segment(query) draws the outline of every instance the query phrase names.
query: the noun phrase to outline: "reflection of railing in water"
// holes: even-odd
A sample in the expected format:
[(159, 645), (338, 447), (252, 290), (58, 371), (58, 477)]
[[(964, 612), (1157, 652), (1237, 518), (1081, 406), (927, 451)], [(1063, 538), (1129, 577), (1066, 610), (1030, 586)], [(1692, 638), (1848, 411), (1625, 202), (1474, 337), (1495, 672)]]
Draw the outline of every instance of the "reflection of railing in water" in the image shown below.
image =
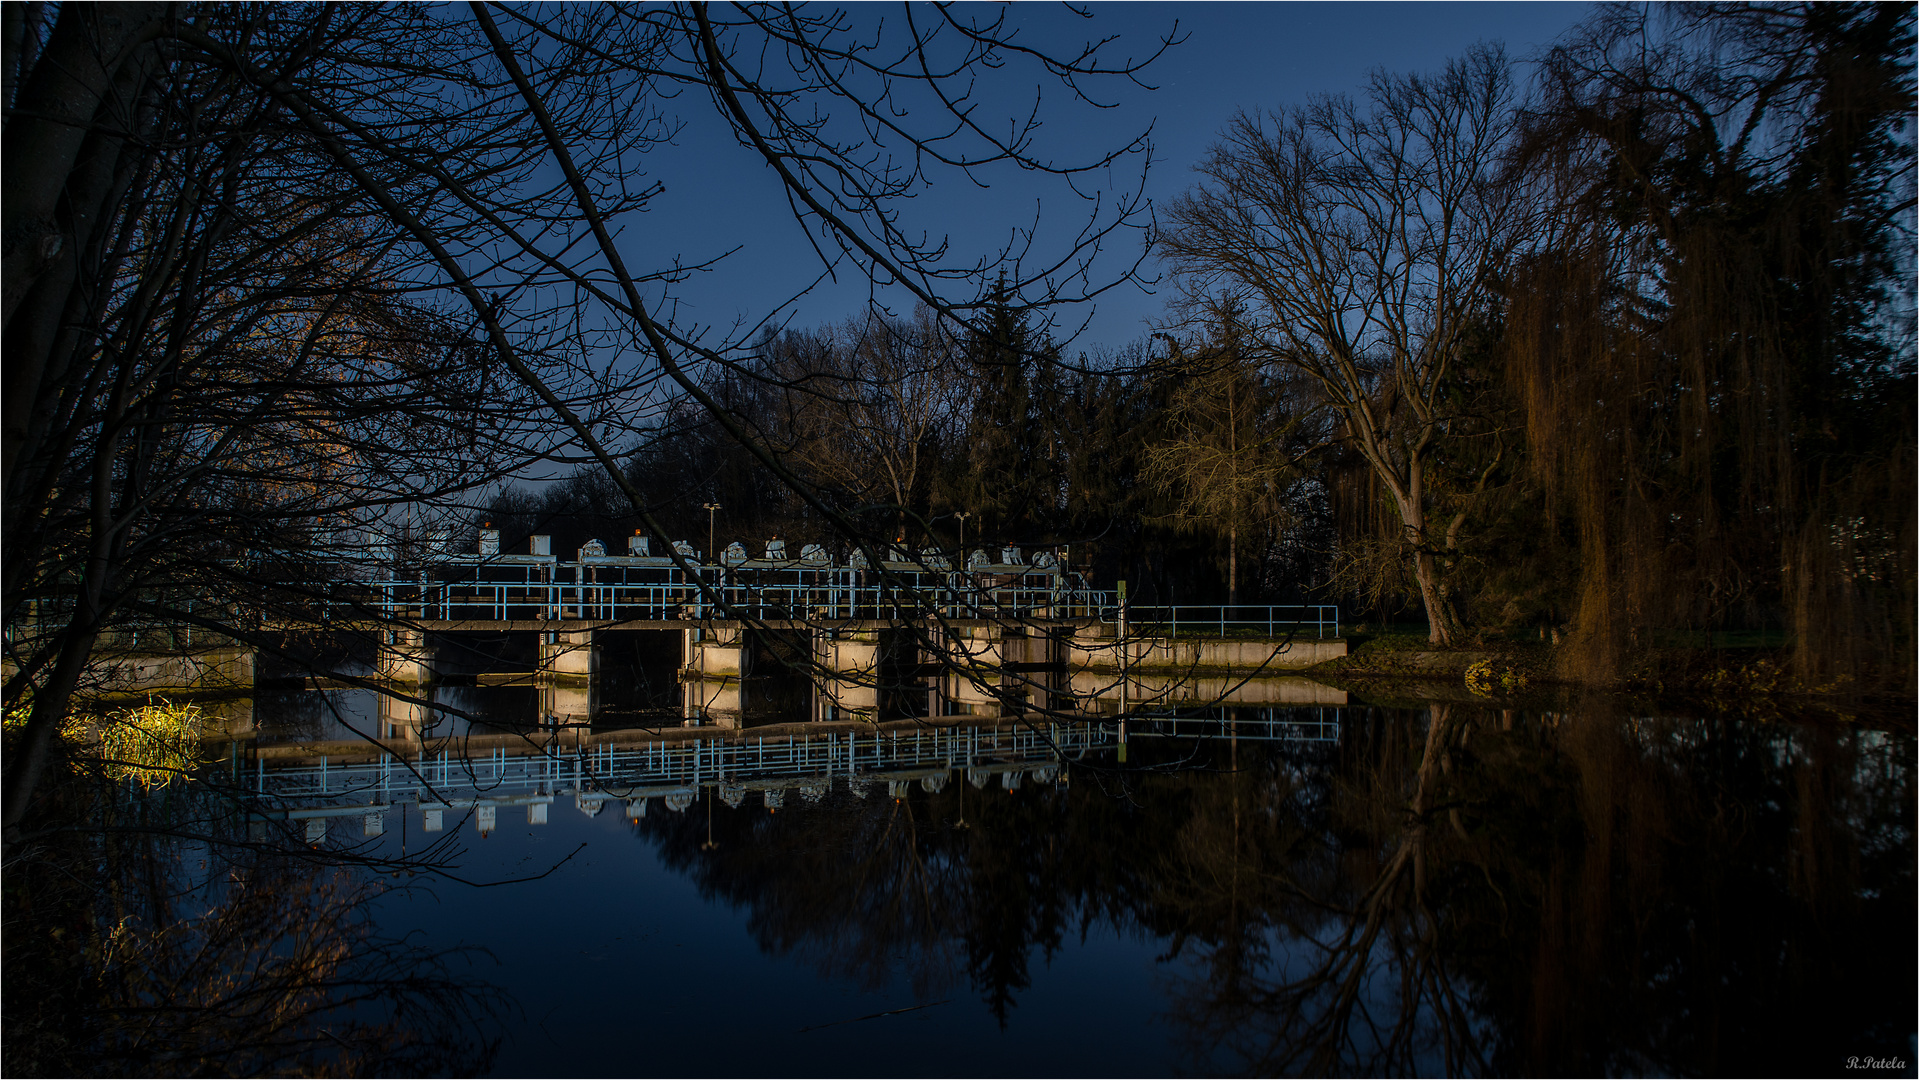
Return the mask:
[(492, 796), (570, 790), (624, 797), (627, 789), (747, 780), (760, 781), (817, 777), (885, 779), (884, 771), (936, 765), (967, 768), (1031, 760), (1057, 764), (1062, 755), (1077, 756), (1110, 743), (1114, 736), (1105, 724), (1053, 724), (1000, 730), (972, 726), (931, 728), (870, 734), (830, 732), (810, 737), (710, 739), (621, 745), (607, 742), (573, 751), (509, 755), (503, 748), (478, 756), (428, 751), (405, 761), (388, 754), (367, 762), (340, 764), (328, 760), (270, 767), (264, 758), (255, 764), (252, 787), (258, 795), (282, 800), (372, 795), (387, 801), (466, 791)]
[(368, 835), (380, 833), (379, 815), (409, 801), (428, 813), (428, 829), (438, 829), (440, 810), (474, 808), (483, 828), (491, 828), (497, 806), (527, 805), (530, 823), (543, 823), (555, 795), (571, 794), (582, 810), (595, 814), (605, 800), (628, 800), (628, 814), (644, 813), (645, 799), (661, 798), (670, 809), (684, 809), (701, 787), (716, 786), (722, 799), (737, 806), (747, 791), (759, 791), (769, 808), (779, 807), (789, 789), (810, 800), (823, 796), (838, 779), (863, 792), (865, 785), (885, 782), (895, 798), (913, 781), (936, 793), (956, 770), (980, 788), (997, 775), (1009, 790), (1029, 776), (1042, 783), (1056, 778), (1063, 762), (1121, 746), (1126, 737), (1235, 738), (1250, 741), (1323, 742), (1337, 740), (1339, 721), (1325, 709), (1272, 708), (1201, 714), (1130, 717), (1124, 724), (1111, 721), (1008, 726), (970, 725), (861, 733), (852, 731), (781, 737), (604, 742), (567, 751), (531, 749), (517, 756), (500, 747), (479, 755), (428, 751), (404, 760), (391, 755), (346, 764), (320, 759), (280, 765), (257, 760), (248, 785), (257, 796), (283, 808), (276, 815), (305, 819), (365, 815)]
[(1131, 737), (1234, 739), (1245, 741), (1308, 742), (1337, 742), (1340, 728), (1337, 711), (1323, 707), (1312, 709), (1310, 718), (1304, 715), (1308, 710), (1300, 707), (1255, 709), (1242, 707), (1221, 706), (1210, 709), (1186, 709), (1167, 714), (1135, 713), (1128, 719), (1128, 732)]

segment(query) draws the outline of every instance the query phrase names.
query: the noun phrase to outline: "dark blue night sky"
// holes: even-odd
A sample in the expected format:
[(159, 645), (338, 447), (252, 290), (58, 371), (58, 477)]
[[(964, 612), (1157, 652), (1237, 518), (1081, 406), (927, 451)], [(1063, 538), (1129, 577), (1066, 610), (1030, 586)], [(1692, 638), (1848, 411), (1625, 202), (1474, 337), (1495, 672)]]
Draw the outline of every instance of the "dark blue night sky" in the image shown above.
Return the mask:
[[(1157, 60), (1143, 76), (1152, 90), (1114, 82), (1093, 87), (1111, 107), (1097, 110), (1071, 101), (1057, 84), (1043, 87), (1040, 150), (1059, 160), (1081, 160), (1126, 143), (1150, 124), (1154, 151), (1145, 195), (1161, 204), (1192, 184), (1192, 169), (1237, 110), (1280, 108), (1317, 94), (1362, 92), (1370, 71), (1434, 70), (1476, 42), (1501, 43), (1515, 59), (1535, 55), (1591, 10), (1587, 5), (1550, 3), (1146, 3), (1094, 5), (1087, 20), (1061, 5), (1033, 3), (1010, 9), (1024, 42), (1055, 52), (1072, 52), (1089, 39), (1118, 35), (1105, 54), (1113, 61), (1148, 55), (1174, 27), (1185, 40)], [(650, 156), (648, 165), (667, 188), (658, 210), (626, 223), (628, 256), (658, 265), (664, 252), (692, 261), (740, 249), (681, 290), (677, 319), (725, 333), (741, 319), (752, 321), (820, 275), (819, 261), (792, 220), (774, 178), (700, 111), (705, 101), (680, 101), (691, 122), (673, 148)], [(903, 218), (915, 231), (951, 236), (955, 252), (989, 252), (1017, 229), (1040, 223), (1040, 249), (1056, 251), (1086, 220), (1089, 205), (1051, 179), (1009, 170), (988, 175), (985, 190), (948, 174), (904, 208)], [(1163, 296), (1128, 285), (1106, 294), (1090, 314), (1083, 306), (1061, 315), (1062, 324), (1090, 320), (1078, 347), (1117, 346), (1140, 337), (1163, 312)], [(793, 324), (806, 325), (851, 316), (865, 303), (869, 286), (855, 273), (822, 284), (794, 308)], [(979, 84), (981, 111), (1003, 124), (1029, 109), (1038, 84), (1036, 70), (1007, 68)], [(1139, 255), (1141, 236), (1136, 230), (1118, 238), (1101, 264), (1109, 279)], [(1137, 158), (1114, 171), (1106, 191), (1138, 186)], [(898, 7), (879, 5), (857, 9), (863, 17), (897, 19)]]

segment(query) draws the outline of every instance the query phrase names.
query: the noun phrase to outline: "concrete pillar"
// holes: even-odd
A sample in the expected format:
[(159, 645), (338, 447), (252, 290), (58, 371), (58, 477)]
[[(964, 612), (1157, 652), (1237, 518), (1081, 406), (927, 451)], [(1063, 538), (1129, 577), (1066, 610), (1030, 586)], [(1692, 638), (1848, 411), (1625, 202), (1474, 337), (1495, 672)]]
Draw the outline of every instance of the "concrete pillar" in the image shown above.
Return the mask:
[(1066, 660), (1073, 669), (1096, 668), (1118, 668), (1122, 666), (1118, 640), (1110, 627), (1097, 623), (1074, 626), (1069, 640), (1065, 644)]
[(379, 649), (376, 664), (379, 679), (397, 684), (418, 685), (433, 681), (432, 652), (424, 631), (407, 628), (394, 628), (384, 631), (384, 639)]
[(1002, 680), (999, 670), (1004, 661), (1002, 632), (998, 624), (956, 625), (946, 642), (951, 660), (965, 670), (946, 676), (946, 697), (972, 715), (995, 716), (1000, 712), (997, 690)]
[(815, 631), (815, 660), (826, 673), (815, 679), (815, 719), (854, 719), (872, 722), (878, 719), (880, 699), (879, 682), (880, 643), (877, 632), (858, 632), (848, 635), (836, 635), (831, 630)]
[(703, 639), (693, 643), (692, 653), (689, 658), (689, 667), (701, 677), (741, 677), (749, 673), (746, 669), (750, 666), (744, 636), (740, 629), (714, 629)]
[(685, 695), (685, 713), (690, 718), (698, 718), (718, 728), (738, 728), (741, 724), (741, 714), (744, 707), (742, 683), (737, 677), (717, 677), (719, 678), (690, 680), (683, 684)]
[(597, 651), (592, 630), (574, 631), (548, 631), (541, 635), (539, 663), (542, 674), (563, 679), (590, 679), (597, 669)]
[(1064, 669), (1069, 647), (1064, 637), (1066, 630), (1059, 626), (1029, 625), (1024, 636), (1008, 636), (1003, 643), (1005, 662), (1025, 665), (1025, 670), (1015, 677), (1024, 688), (1024, 697), (1030, 709), (1044, 710), (1056, 704), (1054, 699), (1070, 693), (1070, 684)]

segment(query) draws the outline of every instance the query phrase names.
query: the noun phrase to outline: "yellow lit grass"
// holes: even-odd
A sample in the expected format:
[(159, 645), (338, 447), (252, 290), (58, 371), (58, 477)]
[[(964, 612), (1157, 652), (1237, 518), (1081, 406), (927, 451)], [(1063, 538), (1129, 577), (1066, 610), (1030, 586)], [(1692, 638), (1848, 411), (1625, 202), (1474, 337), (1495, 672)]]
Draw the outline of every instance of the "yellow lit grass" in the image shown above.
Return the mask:
[[(201, 738), (202, 710), (197, 705), (172, 703), (163, 699), (98, 717), (69, 717), (60, 734), (81, 757), (95, 755), (113, 781), (131, 780), (147, 790), (165, 786), (177, 779), (186, 779), (201, 762)], [(25, 726), (28, 710), (24, 706), (7, 711), (4, 725), (10, 730)]]

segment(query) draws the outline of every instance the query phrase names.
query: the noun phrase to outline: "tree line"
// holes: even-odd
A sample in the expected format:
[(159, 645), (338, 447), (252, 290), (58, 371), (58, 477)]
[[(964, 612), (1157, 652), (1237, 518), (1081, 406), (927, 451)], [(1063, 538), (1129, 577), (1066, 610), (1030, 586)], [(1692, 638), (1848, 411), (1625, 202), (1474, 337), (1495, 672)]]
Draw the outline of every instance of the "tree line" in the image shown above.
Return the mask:
[[(1858, 677), (1910, 688), (1914, 608), (1912, 11), (1897, 5), (1605, 9), (1525, 70), (1495, 47), (1480, 47), (1436, 74), (1376, 74), (1365, 93), (1239, 116), (1199, 168), (1199, 183), (1167, 210), (1155, 243), (1178, 288), (1177, 318), (1151, 338), (1102, 352), (1067, 354), (998, 290), (976, 320), (955, 330), (930, 312), (765, 335), (747, 357), (709, 371), (710, 398), (733, 422), (685, 408), (636, 440), (626, 469), (678, 536), (704, 536), (697, 507), (715, 501), (728, 535), (824, 538), (847, 520), (884, 537), (952, 546), (959, 538), (1066, 546), (1102, 586), (1131, 578), (1153, 602), (1345, 602), (1355, 619), (1423, 618), (1438, 644), (1520, 632), (1560, 641), (1568, 675), (1608, 683), (1647, 648), (1746, 631), (1788, 640), (1804, 680)], [(524, 528), (562, 528), (570, 507), (608, 505), (584, 474), (541, 495), (502, 494), (489, 511)]]
[[(810, 484), (882, 531), (957, 543), (962, 512), (975, 540), (1074, 545), (1101, 583), (1132, 577), (1165, 601), (1341, 599), (1372, 617), (1410, 608), (1443, 643), (1491, 628), (1569, 635), (1577, 672), (1616, 677), (1627, 653), (1673, 631), (1783, 630), (1807, 678), (1902, 664), (1912, 616), (1911, 145), (1902, 135), (1912, 97), (1910, 13), (1892, 6), (1606, 12), (1548, 55), (1529, 94), (1499, 51), (1482, 48), (1435, 76), (1378, 75), (1364, 101), (1330, 97), (1286, 112), (1242, 115), (1201, 168), (1202, 182), (1172, 208), (1160, 250), (1180, 274), (1183, 321), (1154, 339), (1071, 360), (1002, 300), (961, 337), (925, 314), (768, 335), (752, 358), (717, 374), (713, 396)], [(683, 535), (703, 535), (690, 509), (717, 500), (733, 533), (823, 537), (807, 504), (695, 416), (646, 440), (629, 468)], [(556, 522), (572, 503), (602, 505), (585, 478), (537, 500), (506, 495), (490, 508), (503, 519)]]
[[(638, 440), (624, 467), (670, 540), (688, 540), (699, 550), (741, 539), (756, 556), (759, 542), (819, 543), (844, 558), (851, 546), (817, 502), (859, 525), (861, 535), (943, 550), (1054, 547), (1103, 588), (1127, 578), (1145, 603), (1221, 603), (1237, 590), (1245, 601), (1301, 602), (1320, 593), (1331, 543), (1314, 476), (1287, 465), (1305, 452), (1305, 427), (1287, 419), (1284, 387), (1249, 367), (1212, 358), (1154, 356), (1146, 341), (1117, 351), (1081, 352), (1070, 359), (1004, 300), (989, 309), (987, 328), (953, 335), (924, 308), (910, 320), (874, 315), (826, 326), (767, 334), (749, 359), (714, 372), (708, 393), (730, 420), (806, 486), (787, 485), (712, 416), (682, 401)], [(553, 536), (557, 552), (643, 530), (600, 469), (582, 468), (551, 484), (504, 486), (464, 524), (499, 527), (509, 548), (536, 532)]]

